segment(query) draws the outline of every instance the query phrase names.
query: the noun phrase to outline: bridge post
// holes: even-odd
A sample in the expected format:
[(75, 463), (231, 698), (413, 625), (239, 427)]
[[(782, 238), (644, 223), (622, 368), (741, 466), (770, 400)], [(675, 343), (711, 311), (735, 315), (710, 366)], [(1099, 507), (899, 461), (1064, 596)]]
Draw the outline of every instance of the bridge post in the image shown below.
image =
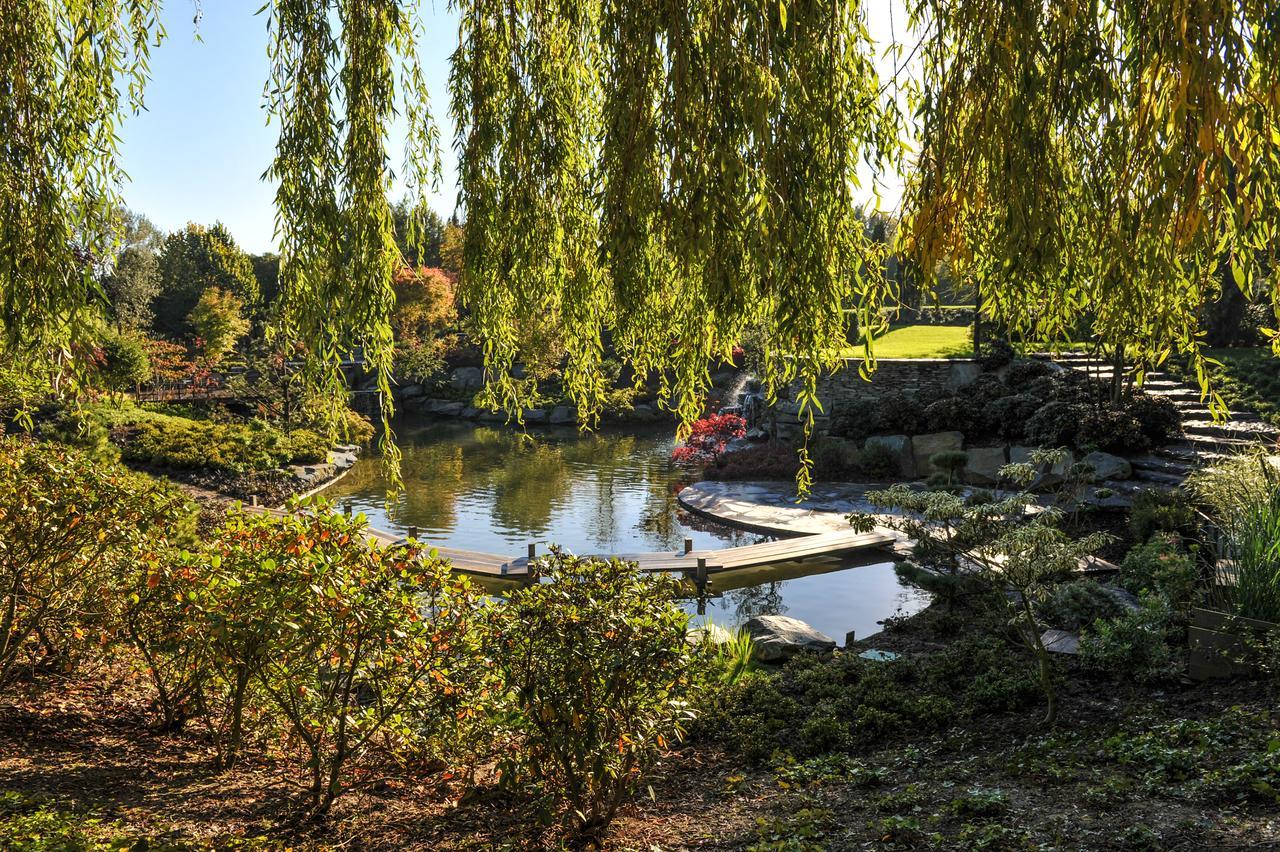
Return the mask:
[(684, 554), (687, 555), (692, 552), (693, 548), (693, 538), (684, 538)]
[(699, 557), (697, 560), (697, 567), (695, 581), (700, 595), (705, 593), (708, 580), (708, 576), (707, 561), (705, 557)]
[(408, 529), (408, 538), (415, 540), (418, 538), (418, 526), (409, 526)]
[(532, 562), (536, 557), (537, 546), (536, 543), (529, 543), (527, 547), (527, 555), (530, 562)]
[(344, 501), (344, 505), (343, 510), (346, 517), (351, 517), (353, 513), (352, 501), (348, 500)]
[(253, 507), (259, 507), (259, 495), (253, 493), (250, 497), (250, 505)]

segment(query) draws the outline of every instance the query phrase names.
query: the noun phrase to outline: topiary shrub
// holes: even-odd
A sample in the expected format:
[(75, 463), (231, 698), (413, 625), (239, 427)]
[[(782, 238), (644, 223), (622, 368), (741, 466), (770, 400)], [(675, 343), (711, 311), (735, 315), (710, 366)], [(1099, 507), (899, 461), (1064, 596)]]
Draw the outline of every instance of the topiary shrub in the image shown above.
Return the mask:
[(1044, 400), (1029, 394), (1016, 394), (1002, 397), (991, 402), (980, 413), (989, 434), (997, 435), (1005, 440), (1017, 442), (1025, 438), (1028, 421), (1045, 405)]
[(1050, 362), (1037, 359), (1018, 359), (1009, 364), (1004, 376), (1004, 382), (1007, 387), (1018, 393), (1026, 392), (1030, 384), (1038, 379), (1050, 376), (1056, 371)]
[(1125, 412), (1137, 421), (1140, 430), (1151, 446), (1160, 446), (1181, 431), (1181, 417), (1177, 408), (1171, 400), (1142, 393), (1136, 393), (1126, 398), (1124, 405)]
[(968, 436), (975, 434), (975, 427), (977, 423), (975, 401), (957, 395), (940, 399), (926, 406), (923, 411), (926, 430), (932, 432), (959, 431)]
[(1010, 342), (1004, 339), (986, 340), (982, 346), (983, 354), (978, 360), (984, 370), (993, 371), (1009, 365), (1016, 356), (1016, 351)]
[(912, 435), (922, 432), (924, 424), (923, 407), (915, 398), (899, 392), (884, 394), (875, 404), (870, 413), (872, 434), (901, 434)]
[(1122, 454), (1142, 452), (1150, 448), (1151, 442), (1138, 420), (1124, 410), (1089, 405), (1075, 406), (1079, 414), (1079, 421), (1072, 445), (1083, 450), (1095, 449)]
[(1027, 440), (1036, 445), (1053, 447), (1074, 446), (1077, 432), (1083, 416), (1081, 406), (1059, 401), (1046, 402), (1026, 423), (1025, 432)]

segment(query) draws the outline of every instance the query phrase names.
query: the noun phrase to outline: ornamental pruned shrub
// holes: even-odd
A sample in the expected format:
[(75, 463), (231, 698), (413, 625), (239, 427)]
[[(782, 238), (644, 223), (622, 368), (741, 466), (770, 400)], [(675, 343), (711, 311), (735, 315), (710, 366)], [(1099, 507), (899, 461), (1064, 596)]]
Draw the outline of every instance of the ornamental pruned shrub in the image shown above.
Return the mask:
[(500, 763), (504, 785), (540, 796), (548, 818), (559, 816), (572, 833), (583, 838), (599, 837), (658, 754), (683, 734), (683, 724), (692, 716), (687, 701), (693, 685), (692, 647), (686, 640), (687, 617), (674, 602), (679, 583), (673, 577), (643, 574), (631, 563), (576, 557), (560, 550), (534, 564), (543, 581), (513, 592), (504, 606), (495, 608), (491, 649), (510, 701), (510, 720), (522, 746), (508, 752)]

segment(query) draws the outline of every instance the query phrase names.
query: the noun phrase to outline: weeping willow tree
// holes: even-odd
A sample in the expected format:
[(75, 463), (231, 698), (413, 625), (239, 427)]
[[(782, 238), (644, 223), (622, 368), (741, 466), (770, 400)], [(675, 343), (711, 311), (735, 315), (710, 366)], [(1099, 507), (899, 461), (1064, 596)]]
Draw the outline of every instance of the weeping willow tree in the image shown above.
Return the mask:
[[(415, 48), (418, 26), (411, 4), (394, 0), (278, 0), (270, 6), (272, 78), (268, 87), (268, 104), (280, 127), (276, 157), (266, 176), (278, 182), (276, 231), (280, 254), (281, 321), (273, 334), (301, 351), (304, 381), (327, 402), (330, 421), (337, 424), (346, 400), (342, 362), (360, 353), (377, 378), (385, 426), (394, 412), (390, 383), (395, 349), (390, 320), (395, 300), (391, 277), (400, 262), (389, 201), (393, 173), (388, 165), (387, 134), (398, 104), (402, 104), (409, 126), (404, 172), (415, 214), (410, 219), (410, 242), (420, 241), (424, 206), (421, 195), (439, 169), (435, 129), (427, 109), (427, 91)], [(392, 473), (398, 473), (399, 450), (383, 429), (382, 454)]]
[(151, 47), (162, 37), (157, 0), (0, 0), (0, 343), (0, 358), (47, 376), (56, 387), (73, 386), (81, 362), (73, 345), (104, 298), (96, 277), (104, 260), (113, 255), (118, 243), (119, 127), (127, 113), (140, 107)]
[[(910, 5), (915, 28), (924, 35), (917, 103), (921, 152), (906, 195), (903, 246), (928, 270), (944, 258), (971, 277), (984, 295), (986, 309), (1008, 328), (1029, 337), (1066, 339), (1082, 314), (1091, 316), (1094, 333), (1118, 361), (1127, 356), (1141, 364), (1159, 364), (1176, 351), (1189, 357), (1208, 393), (1208, 362), (1201, 351), (1203, 309), (1220, 295), (1222, 286), (1252, 287), (1256, 269), (1274, 260), (1280, 241), (1280, 9), (1268, 0), (1195, 0), (989, 3), (978, 0), (917, 0)], [(1216, 413), (1226, 411), (1219, 397), (1207, 394)]]
[(858, 0), (779, 2), (633, 0), (459, 0), (461, 40), (453, 60), (452, 109), (459, 136), (461, 204), (468, 219), (461, 286), (486, 350), (489, 403), (517, 410), (528, 389), (512, 369), (525, 355), (517, 329), (528, 321), (562, 329), (567, 356), (566, 385), (586, 423), (595, 421), (606, 389), (598, 370), (607, 334), (619, 355), (634, 367), (638, 384), (653, 376), (685, 425), (700, 415), (709, 387), (708, 364), (725, 359), (750, 325), (765, 342), (763, 381), (771, 397), (792, 383), (812, 425), (818, 376), (836, 365), (846, 340), (846, 305), (855, 303), (866, 321), (876, 317), (887, 287), (880, 273), (883, 248), (868, 240), (855, 213), (859, 163), (879, 169), (899, 154), (897, 115), (875, 72), (870, 41)]

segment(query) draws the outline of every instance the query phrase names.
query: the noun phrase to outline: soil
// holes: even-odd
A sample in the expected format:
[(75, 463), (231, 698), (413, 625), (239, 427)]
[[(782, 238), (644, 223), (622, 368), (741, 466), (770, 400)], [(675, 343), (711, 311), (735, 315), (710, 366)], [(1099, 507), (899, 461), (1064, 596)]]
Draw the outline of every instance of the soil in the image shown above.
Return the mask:
[[(1148, 687), (1087, 679), (1069, 669), (1061, 692), (1063, 713), (1054, 731), (1045, 730), (1034, 712), (991, 717), (940, 735), (896, 742), (854, 758), (877, 774), (874, 784), (839, 776), (799, 783), (782, 772), (749, 767), (711, 742), (693, 742), (664, 756), (613, 825), (602, 845), (617, 850), (998, 849), (1280, 849), (1280, 806), (1248, 796), (1217, 804), (1171, 786), (1167, 789), (1136, 783), (1146, 767), (1119, 768), (1098, 759), (1104, 738), (1129, 720), (1214, 719), (1238, 707), (1265, 715), (1275, 706), (1270, 691), (1257, 683), (1202, 685), (1179, 681)], [(324, 823), (297, 822), (299, 767), (284, 758), (256, 758), (228, 772), (213, 769), (213, 751), (198, 727), (170, 733), (156, 731), (145, 686), (123, 661), (82, 672), (70, 681), (26, 685), (0, 702), (0, 794), (15, 792), (45, 800), (60, 811), (118, 822), (121, 836), (226, 847), (251, 837), (270, 848), (395, 850), (551, 849), (562, 845), (515, 793), (500, 789), (481, 772), (479, 791), (467, 795), (459, 782), (425, 768), (368, 771), (362, 786), (340, 798)], [(932, 608), (856, 645), (911, 654), (933, 651), (946, 642), (947, 615)], [(972, 790), (997, 791), (1004, 802), (996, 815), (967, 813), (958, 803)]]

